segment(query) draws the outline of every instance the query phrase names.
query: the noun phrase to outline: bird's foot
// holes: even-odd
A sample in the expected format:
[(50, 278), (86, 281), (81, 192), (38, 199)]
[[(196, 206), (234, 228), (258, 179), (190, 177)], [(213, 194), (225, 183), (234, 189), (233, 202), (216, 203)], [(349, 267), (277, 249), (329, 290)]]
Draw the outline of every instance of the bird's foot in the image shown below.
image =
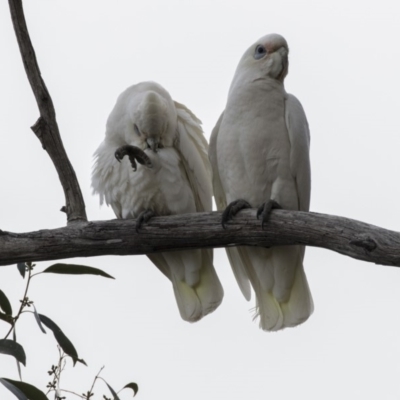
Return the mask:
[(141, 229), (143, 223), (147, 223), (152, 217), (156, 215), (154, 211), (152, 210), (146, 210), (142, 212), (139, 215), (136, 220), (135, 229), (138, 234), (139, 232), (140, 227)]
[(279, 203), (274, 200), (270, 199), (270, 200), (264, 203), (258, 208), (257, 213), (257, 218), (258, 220), (261, 214), (262, 220), (262, 230), (264, 226), (264, 225), (267, 221), (272, 210), (275, 209), (282, 209), (282, 208)]
[(142, 165), (144, 165), (149, 168), (153, 167), (152, 163), (150, 159), (143, 150), (135, 146), (129, 145), (125, 145), (118, 148), (115, 152), (115, 157), (119, 163), (127, 154), (130, 160), (133, 170), (136, 171), (137, 167), (136, 161)]
[(226, 228), (226, 223), (231, 219), (240, 211), (247, 208), (251, 208), (251, 206), (247, 201), (240, 199), (232, 202), (227, 206), (222, 215), (222, 226), (225, 230)]

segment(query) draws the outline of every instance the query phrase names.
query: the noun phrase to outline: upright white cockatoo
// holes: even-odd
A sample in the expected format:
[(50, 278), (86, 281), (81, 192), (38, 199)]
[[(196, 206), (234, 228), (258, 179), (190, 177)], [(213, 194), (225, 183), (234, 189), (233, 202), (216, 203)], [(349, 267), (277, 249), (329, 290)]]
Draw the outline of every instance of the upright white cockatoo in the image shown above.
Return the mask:
[[(248, 49), (241, 58), (231, 85), (226, 106), (212, 133), (209, 154), (213, 170), (214, 193), (218, 209), (224, 210), (222, 226), (242, 208), (258, 207), (257, 217), (262, 216), (262, 224), (265, 223), (272, 208), (308, 211), (310, 200), (309, 130), (307, 120), (301, 104), (293, 95), (286, 93), (283, 82), (288, 70), (288, 44), (281, 35), (271, 34), (261, 38)], [(270, 248), (252, 247), (239, 247), (226, 249), (235, 277), (244, 296), (248, 301), (251, 295), (250, 282), (256, 294), (256, 315), (260, 315), (260, 327), (268, 332), (298, 325), (306, 320), (313, 311), (313, 302), (303, 267), (305, 247), (297, 245)]]
[[(169, 93), (159, 84), (152, 82), (143, 82), (130, 87), (121, 94), (107, 121), (106, 137), (95, 153), (95, 162), (92, 178), (93, 192), (100, 194), (100, 203), (105, 202), (112, 207), (118, 218), (137, 218), (136, 230), (153, 215), (164, 215), (211, 211), (212, 202), (211, 168), (207, 155), (208, 145), (203, 135), (200, 120), (188, 109), (183, 105), (173, 101)], [(223, 296), (223, 289), (213, 266), (213, 254), (211, 249), (167, 252), (147, 255), (151, 261), (171, 280), (181, 317), (186, 321), (195, 322), (216, 309), (221, 303)]]

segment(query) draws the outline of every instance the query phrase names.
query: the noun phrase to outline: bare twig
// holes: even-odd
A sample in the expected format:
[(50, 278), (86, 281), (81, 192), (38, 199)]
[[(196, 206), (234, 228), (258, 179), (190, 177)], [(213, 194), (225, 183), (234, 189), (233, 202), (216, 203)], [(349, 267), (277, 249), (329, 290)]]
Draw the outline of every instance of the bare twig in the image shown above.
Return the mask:
[(136, 233), (135, 228), (135, 220), (120, 220), (89, 222), (83, 226), (70, 226), (63, 228), (25, 233), (0, 232), (0, 266), (26, 261), (38, 261), (106, 255), (123, 255), (144, 254), (173, 250), (244, 245), (265, 247), (298, 244), (326, 248), (357, 259), (383, 265), (400, 266), (400, 233), (350, 219), (330, 215), (282, 210), (274, 210), (262, 231), (260, 222), (256, 218), (256, 209), (241, 211), (234, 219), (227, 224), (227, 230), (221, 227), (221, 212), (200, 213), (153, 218)]
[[(28, 266), (27, 265), (28, 270), (28, 274), (27, 281), (24, 293), (19, 310), (15, 317), (13, 319), (12, 325), (8, 332), (4, 338), (5, 340), (10, 335), (15, 328), (17, 322), (24, 309), (28, 304), (28, 300), (29, 300), (27, 296), (30, 283), (32, 276), (32, 271), (34, 264), (33, 266), (30, 262)], [(31, 301), (30, 304), (32, 303)]]
[(68, 158), (61, 139), (56, 119), (55, 111), (51, 97), (42, 78), (35, 54), (29, 35), (24, 15), (22, 4), (22, 0), (9, 0), (11, 15), (14, 28), (26, 73), (36, 99), (40, 113), (38, 121), (33, 125), (32, 129), (41, 142), (43, 147), (48, 153), (56, 169), (65, 194), (66, 205), (65, 210), (67, 214), (68, 222), (81, 221), (87, 221), (84, 201), (82, 195), (74, 170)]
[(46, 393), (46, 397), (50, 392), (54, 391), (55, 393), (55, 399), (59, 399), (59, 388), (61, 376), (61, 374), (64, 368), (65, 364), (65, 359), (66, 355), (65, 354), (60, 347), (61, 346), (57, 346), (57, 347), (59, 354), (59, 358), (57, 366), (53, 365), (52, 364), (51, 370), (47, 372), (50, 376), (53, 375), (53, 378), (51, 382), (49, 382), (47, 386), (48, 390)]
[(78, 394), (78, 393), (68, 390), (64, 389), (60, 389), (61, 391), (62, 392), (69, 393), (74, 395), (83, 399), (86, 397), (83, 396)]
[(90, 390), (90, 393), (93, 393), (93, 390), (96, 382), (99, 377), (100, 374), (105, 367), (103, 367), (105, 366), (101, 367), (99, 371), (95, 377)]

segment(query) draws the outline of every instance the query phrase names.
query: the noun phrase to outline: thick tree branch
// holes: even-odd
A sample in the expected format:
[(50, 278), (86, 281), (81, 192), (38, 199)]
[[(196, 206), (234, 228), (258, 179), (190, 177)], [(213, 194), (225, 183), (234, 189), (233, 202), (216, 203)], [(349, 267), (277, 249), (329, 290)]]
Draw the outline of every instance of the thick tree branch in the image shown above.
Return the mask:
[(260, 222), (255, 218), (256, 210), (244, 210), (227, 224), (227, 230), (221, 229), (221, 212), (188, 214), (164, 217), (154, 217), (141, 229), (139, 235), (135, 231), (135, 220), (120, 220), (89, 222), (85, 224), (50, 230), (44, 230), (20, 234), (0, 231), (0, 266), (27, 261), (40, 261), (80, 257), (88, 257), (104, 255), (124, 255), (143, 254), (164, 251), (210, 247), (223, 247), (240, 245), (259, 246), (272, 246), (300, 244), (325, 248), (361, 260), (383, 265), (400, 266), (400, 233), (388, 230), (351, 219), (323, 214), (278, 210), (273, 211), (269, 220), (262, 231)]
[(40, 117), (34, 125), (32, 129), (41, 142), (43, 147), (48, 153), (56, 169), (65, 194), (66, 204), (65, 210), (67, 214), (68, 222), (79, 221), (87, 221), (84, 202), (80, 188), (73, 168), (68, 158), (61, 139), (56, 119), (55, 111), (51, 97), (42, 78), (33, 47), (28, 33), (21, 0), (9, 0), (11, 15), (14, 28), (26, 73), (36, 99), (40, 113)]

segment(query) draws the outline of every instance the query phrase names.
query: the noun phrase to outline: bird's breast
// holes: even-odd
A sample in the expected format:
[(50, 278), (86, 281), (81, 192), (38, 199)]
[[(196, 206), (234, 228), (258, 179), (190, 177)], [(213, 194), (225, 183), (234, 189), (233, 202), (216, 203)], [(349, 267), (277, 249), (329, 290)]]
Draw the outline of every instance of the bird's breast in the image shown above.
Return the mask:
[(285, 119), (285, 97), (283, 89), (277, 88), (261, 82), (253, 82), (246, 85), (236, 87), (231, 90), (218, 136), (217, 145), (218, 164), (221, 180), (228, 202), (241, 198), (245, 198), (255, 207), (270, 198), (274, 183), (280, 180), (293, 180), (290, 173), (290, 144)]
[[(182, 170), (181, 163), (179, 156), (175, 149), (171, 148), (163, 148), (156, 153), (149, 149), (145, 151), (151, 160), (154, 168), (148, 168), (139, 164), (137, 171), (130, 170), (126, 190), (121, 193), (121, 201), (124, 205), (125, 214), (124, 218), (129, 217), (135, 217), (141, 212), (148, 209), (155, 211), (159, 215), (165, 215), (195, 211), (195, 205), (193, 195), (191, 191), (186, 177)], [(125, 168), (130, 166), (129, 162), (125, 162)]]

